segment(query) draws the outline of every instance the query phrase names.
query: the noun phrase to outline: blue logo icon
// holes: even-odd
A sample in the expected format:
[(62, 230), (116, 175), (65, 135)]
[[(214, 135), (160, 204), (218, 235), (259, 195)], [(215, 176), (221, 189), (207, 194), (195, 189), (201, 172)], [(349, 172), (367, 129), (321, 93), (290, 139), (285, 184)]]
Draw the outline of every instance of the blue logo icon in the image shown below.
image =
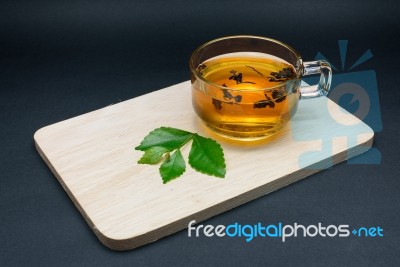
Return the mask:
[[(338, 40), (341, 63), (341, 68), (340, 70), (335, 66), (320, 52), (317, 53), (315, 59), (328, 61), (334, 71), (331, 87), (328, 97), (348, 112), (357, 117), (366, 124), (371, 127), (374, 132), (378, 132), (382, 131), (382, 124), (376, 74), (375, 70), (353, 71), (360, 65), (374, 56), (369, 48), (359, 59), (348, 68), (346, 68), (346, 60), (348, 40)], [(368, 151), (354, 158), (347, 159), (348, 164), (380, 164), (381, 160), (381, 152), (372, 146)], [(324, 136), (321, 141), (323, 152), (332, 154), (332, 140), (337, 137), (343, 137), (338, 135), (333, 131), (329, 136)], [(300, 156), (299, 162), (301, 166), (305, 167), (309, 157), (315, 152), (307, 152)], [(322, 136), (308, 136), (306, 140), (300, 135), (295, 132), (294, 137), (297, 141), (319, 140)], [(317, 84), (319, 77), (314, 76), (302, 79), (309, 84)], [(357, 143), (357, 136), (348, 135), (347, 138), (347, 145)], [(327, 118), (327, 119), (335, 120), (338, 124), (342, 123), (334, 118)], [(328, 166), (319, 166), (316, 168), (323, 168), (330, 167), (333, 163)], [(341, 125), (341, 127), (352, 127), (352, 125)]]

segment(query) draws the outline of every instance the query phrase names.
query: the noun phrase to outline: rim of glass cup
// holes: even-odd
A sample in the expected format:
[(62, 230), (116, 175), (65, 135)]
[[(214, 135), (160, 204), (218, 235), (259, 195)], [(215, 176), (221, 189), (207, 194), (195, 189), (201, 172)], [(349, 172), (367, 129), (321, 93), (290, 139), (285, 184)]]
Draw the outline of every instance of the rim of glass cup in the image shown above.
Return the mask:
[[(216, 84), (204, 78), (196, 71), (197, 67), (194, 64), (194, 57), (200, 50), (209, 45), (223, 40), (241, 38), (256, 39), (260, 39), (266, 41), (273, 42), (280, 45), (284, 47), (294, 54), (297, 58), (297, 62), (300, 62), (299, 66), (292, 66), (296, 69), (297, 79), (301, 79), (302, 73), (301, 74), (303, 60), (299, 53), (292, 47), (280, 41), (270, 38), (260, 36), (250, 35), (233, 35), (229, 36), (222, 37), (208, 41), (204, 43), (195, 49), (191, 55), (189, 62), (189, 65), (192, 72), (197, 78), (209, 84), (218, 88), (224, 89), (229, 88), (230, 91), (242, 91), (242, 89), (237, 89), (231, 88)], [(292, 81), (292, 79), (286, 81), (270, 87), (261, 88), (257, 89), (252, 89), (248, 91), (252, 92), (267, 91), (281, 87)]]

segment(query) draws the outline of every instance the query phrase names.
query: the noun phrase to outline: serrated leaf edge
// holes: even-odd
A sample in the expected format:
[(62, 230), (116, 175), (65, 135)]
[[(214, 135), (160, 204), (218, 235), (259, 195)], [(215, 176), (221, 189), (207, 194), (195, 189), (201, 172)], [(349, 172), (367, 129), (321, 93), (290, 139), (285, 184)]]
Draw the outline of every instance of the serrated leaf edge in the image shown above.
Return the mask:
[(183, 174), (186, 170), (186, 163), (180, 150), (181, 149), (176, 149), (176, 150), (171, 157), (174, 155), (174, 154), (179, 152), (180, 156), (182, 159), (184, 164), (184, 168), (181, 174), (179, 174), (179, 175), (168, 180), (164, 180), (164, 178), (161, 173), (161, 168), (163, 164), (168, 162), (172, 159), (170, 158), (166, 159), (160, 166), (159, 168), (159, 172), (161, 177), (163, 181), (163, 184), (165, 184), (177, 178), (178, 178), (183, 175)]
[(213, 176), (219, 178), (225, 178), (226, 172), (226, 166), (225, 157), (222, 146), (216, 141), (214, 139), (206, 137), (201, 136), (195, 133), (192, 139), (192, 145), (193, 147), (193, 142), (195, 142), (195, 136), (200, 136), (198, 137), (204, 138), (210, 140), (215, 143), (216, 143), (219, 148), (220, 148), (222, 155), (223, 162), (224, 174), (223, 176), (219, 176), (212, 173), (209, 173), (199, 169), (192, 165), (192, 161), (189, 154), (188, 162), (191, 167), (198, 172), (209, 176)]
[[(167, 149), (163, 147), (159, 147), (155, 146), (156, 147), (147, 148), (149, 149), (144, 150), (144, 154), (142, 156), (137, 162), (138, 164), (142, 164), (155, 165), (159, 163), (162, 159), (163, 154), (165, 154), (169, 152), (168, 149)], [(161, 155), (158, 161), (154, 163), (141, 162), (141, 160), (145, 157), (146, 151), (147, 153), (150, 149), (154, 149), (155, 148), (161, 148), (165, 150)]]
[[(148, 136), (149, 136), (155, 132), (161, 130), (165, 129), (169, 129), (178, 130), (186, 133), (191, 135), (192, 136), (186, 143), (190, 141), (193, 137), (194, 134), (190, 132), (175, 128), (171, 127), (167, 127), (164, 126), (154, 129), (147, 134), (140, 143), (139, 146), (135, 147), (135, 150), (144, 151), (150, 148), (144, 149), (140, 149), (140, 147)], [(170, 152), (174, 150), (175, 149), (172, 149), (168, 151)]]
[[(196, 171), (203, 174), (210, 176), (213, 176), (219, 178), (225, 178), (226, 172), (226, 166), (225, 155), (222, 146), (215, 140), (214, 139), (202, 136), (196, 133), (192, 133), (187, 131), (171, 127), (167, 127), (163, 126), (153, 130), (146, 135), (141, 142), (139, 146), (135, 147), (135, 150), (144, 151), (144, 152), (152, 147), (145, 149), (140, 149), (140, 147), (148, 136), (152, 134), (156, 131), (168, 129), (176, 130), (179, 131), (184, 132), (191, 135), (191, 136), (182, 146), (178, 148), (170, 149), (164, 147), (162, 147), (166, 149), (166, 153), (172, 152), (176, 153), (179, 149), (179, 154), (180, 152), (180, 148), (182, 147), (189, 142), (192, 141), (192, 147), (195, 137), (197, 136), (202, 138), (207, 139), (215, 143), (219, 148), (221, 152), (222, 156), (223, 172), (224, 172), (223, 176), (216, 175), (213, 173), (208, 172), (201, 170), (197, 168), (192, 165), (192, 161), (190, 157), (188, 157), (188, 162), (191, 167)], [(173, 180), (181, 176), (186, 170), (186, 162), (182, 155), (181, 153), (181, 156), (184, 163), (184, 168), (182, 173), (178, 176), (171, 179), (165, 182), (160, 172), (160, 175), (162, 179), (164, 184)], [(164, 162), (161, 164), (159, 170), (163, 164), (171, 159), (167, 158), (166, 158)], [(149, 164), (152, 165), (158, 164), (156, 163), (154, 164)], [(161, 147), (163, 146), (158, 146)]]

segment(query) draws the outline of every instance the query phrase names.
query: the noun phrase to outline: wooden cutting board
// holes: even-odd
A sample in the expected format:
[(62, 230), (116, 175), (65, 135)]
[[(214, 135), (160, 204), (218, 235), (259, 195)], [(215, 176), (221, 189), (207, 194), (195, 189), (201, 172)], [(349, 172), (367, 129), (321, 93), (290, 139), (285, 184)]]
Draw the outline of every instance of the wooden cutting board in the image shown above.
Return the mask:
[[(371, 148), (374, 133), (369, 127), (325, 97), (300, 101), (298, 111), (289, 125), (271, 139), (261, 144), (244, 144), (240, 145), (219, 140), (224, 150), (227, 167), (227, 173), (224, 179), (212, 177), (197, 173), (188, 166), (183, 176), (164, 185), (158, 173), (158, 167), (136, 164), (143, 152), (133, 150), (150, 131), (161, 126), (175, 127), (217, 138), (205, 128), (196, 116), (192, 108), (191, 102), (190, 81), (182, 83), (76, 117), (42, 128), (35, 133), (34, 138), (38, 151), (102, 243), (112, 249), (119, 250), (131, 249), (156, 240), (185, 228), (191, 220), (201, 221), (280, 188)], [(188, 148), (182, 150), (185, 160), (188, 154)]]

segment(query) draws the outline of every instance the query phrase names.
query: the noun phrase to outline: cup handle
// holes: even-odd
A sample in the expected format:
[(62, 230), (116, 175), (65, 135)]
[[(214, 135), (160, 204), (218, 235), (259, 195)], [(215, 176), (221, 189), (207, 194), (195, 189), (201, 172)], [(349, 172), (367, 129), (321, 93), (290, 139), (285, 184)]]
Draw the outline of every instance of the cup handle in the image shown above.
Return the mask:
[(320, 96), (327, 95), (330, 89), (332, 77), (332, 71), (331, 67), (329, 63), (323, 60), (316, 61), (303, 62), (303, 76), (311, 75), (316, 74), (321, 74), (319, 83), (315, 85), (305, 86), (300, 86), (301, 98), (311, 98)]

